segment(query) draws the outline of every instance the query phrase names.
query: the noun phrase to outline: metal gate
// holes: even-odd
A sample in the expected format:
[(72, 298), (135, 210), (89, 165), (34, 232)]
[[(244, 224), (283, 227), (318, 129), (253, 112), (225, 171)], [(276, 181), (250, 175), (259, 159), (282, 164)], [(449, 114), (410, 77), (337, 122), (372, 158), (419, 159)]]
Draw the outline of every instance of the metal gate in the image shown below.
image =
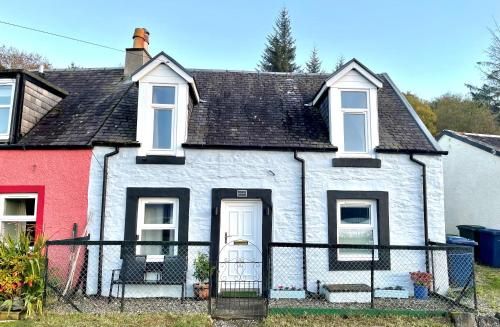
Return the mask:
[[(227, 243), (220, 251), (214, 273), (216, 277), (215, 284), (215, 290), (212, 295), (211, 304), (211, 308), (212, 316), (223, 318), (259, 318), (267, 316), (267, 299), (264, 295), (262, 279), (262, 254), (259, 248), (254, 244), (245, 240), (237, 240)], [(246, 247), (247, 251), (225, 251), (226, 246)], [(244, 256), (238, 255), (234, 256), (233, 253), (258, 253), (258, 258), (252, 255)]]

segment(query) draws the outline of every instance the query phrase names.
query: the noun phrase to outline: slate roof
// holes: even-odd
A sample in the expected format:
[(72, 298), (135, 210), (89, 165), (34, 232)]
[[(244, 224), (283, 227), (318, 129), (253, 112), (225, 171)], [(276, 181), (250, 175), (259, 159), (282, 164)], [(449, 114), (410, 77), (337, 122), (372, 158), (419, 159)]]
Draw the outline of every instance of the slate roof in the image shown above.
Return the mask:
[(439, 134), (437, 138), (440, 139), (444, 135), (446, 135), (459, 140), (483, 150), (490, 153), (495, 155), (500, 156), (500, 135), (479, 134), (473, 133), (469, 133), (459, 132), (448, 130), (444, 130)]
[[(189, 69), (196, 82), (201, 101), (190, 109), (187, 146), (196, 147), (274, 147), (325, 150), (336, 150), (329, 142), (328, 129), (317, 108), (308, 106), (324, 81), (328, 78), (329, 74), (275, 73), (243, 72)], [(110, 144), (136, 144), (137, 94), (137, 85), (123, 79), (123, 69), (47, 70), (43, 77), (70, 93), (19, 142), (26, 145), (73, 145)], [(384, 83), (378, 93), (380, 148), (385, 150), (400, 151), (410, 150), (437, 152), (408, 110), (396, 91), (387, 80), (385, 74), (378, 74), (378, 78)]]

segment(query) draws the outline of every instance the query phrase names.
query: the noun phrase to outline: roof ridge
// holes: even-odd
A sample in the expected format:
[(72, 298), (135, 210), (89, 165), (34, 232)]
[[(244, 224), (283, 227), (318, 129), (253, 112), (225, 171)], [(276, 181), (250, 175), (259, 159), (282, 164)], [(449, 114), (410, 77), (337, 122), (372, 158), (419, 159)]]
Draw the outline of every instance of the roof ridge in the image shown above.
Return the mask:
[(213, 68), (215, 69), (207, 68), (186, 68), (186, 70), (193, 72), (217, 72), (240, 73), (262, 74), (269, 75), (309, 75), (320, 76), (322, 75), (329, 76), (329, 73), (318, 73), (296, 72), (272, 72), (253, 70), (223, 69), (219, 69)]
[(125, 68), (121, 67), (93, 67), (85, 68), (87, 67), (82, 67), (80, 68), (56, 68), (46, 69), (45, 68), (44, 73), (49, 72), (69, 71), (88, 71), (107, 70), (122, 70)]

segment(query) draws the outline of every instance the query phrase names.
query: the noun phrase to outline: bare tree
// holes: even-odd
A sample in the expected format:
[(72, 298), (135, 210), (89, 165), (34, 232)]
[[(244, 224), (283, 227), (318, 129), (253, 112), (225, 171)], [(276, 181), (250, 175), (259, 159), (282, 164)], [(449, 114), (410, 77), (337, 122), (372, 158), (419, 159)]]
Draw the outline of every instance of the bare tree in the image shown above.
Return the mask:
[(0, 48), (0, 68), (7, 69), (24, 69), (33, 70), (38, 69), (41, 64), (46, 68), (51, 68), (52, 66), (46, 57), (34, 52), (26, 52), (13, 47), (8, 47), (3, 44)]

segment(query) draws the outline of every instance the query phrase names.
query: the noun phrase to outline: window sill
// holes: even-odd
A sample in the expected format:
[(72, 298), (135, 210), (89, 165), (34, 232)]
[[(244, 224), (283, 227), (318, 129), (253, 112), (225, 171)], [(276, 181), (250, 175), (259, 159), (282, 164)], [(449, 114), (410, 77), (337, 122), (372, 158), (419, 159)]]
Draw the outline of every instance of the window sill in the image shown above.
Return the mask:
[(332, 166), (335, 167), (344, 167), (365, 168), (381, 168), (381, 161), (380, 159), (368, 158), (336, 158), (332, 159)]
[(145, 156), (137, 156), (136, 159), (136, 164), (159, 164), (180, 165), (184, 165), (185, 163), (185, 157), (181, 157), (162, 155), (147, 155)]

